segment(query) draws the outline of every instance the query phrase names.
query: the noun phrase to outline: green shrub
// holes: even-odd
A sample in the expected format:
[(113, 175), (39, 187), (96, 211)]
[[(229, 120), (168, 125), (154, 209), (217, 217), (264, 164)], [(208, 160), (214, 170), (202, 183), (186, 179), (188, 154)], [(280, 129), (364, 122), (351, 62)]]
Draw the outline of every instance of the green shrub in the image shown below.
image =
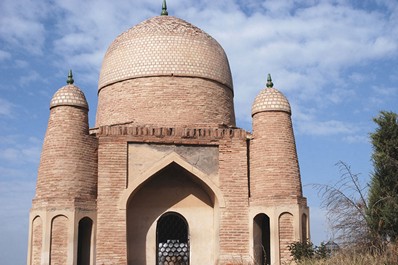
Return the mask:
[(302, 242), (297, 242), (291, 243), (288, 247), (288, 248), (291, 253), (291, 255), (296, 262), (304, 260), (317, 259), (325, 259), (329, 257), (330, 257), (330, 251), (327, 247), (323, 242), (318, 246), (314, 246), (312, 242), (308, 241)]

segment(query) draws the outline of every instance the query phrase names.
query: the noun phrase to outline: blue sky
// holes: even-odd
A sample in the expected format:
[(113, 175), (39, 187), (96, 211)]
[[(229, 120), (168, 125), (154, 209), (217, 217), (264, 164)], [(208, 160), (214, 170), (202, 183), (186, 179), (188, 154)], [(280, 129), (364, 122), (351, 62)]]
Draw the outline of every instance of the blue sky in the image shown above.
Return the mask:
[[(311, 209), (311, 229), (313, 241), (317, 243), (332, 236), (316, 191), (311, 188), (310, 183), (333, 183), (339, 177), (339, 171), (335, 164), (342, 159), (367, 181), (372, 170), (370, 158), (372, 149), (367, 135), (375, 129), (372, 119), (381, 110), (398, 111), (398, 2), (394, 0), (227, 0), (200, 0), (194, 1), (168, 0), (169, 14), (187, 20), (213, 36), (224, 48), (229, 58), (234, 81), (236, 114), (238, 126), (251, 131), (250, 109), (255, 97), (265, 86), (267, 73), (271, 73), (275, 86), (287, 96), (292, 106), (293, 119), (305, 196)], [(34, 192), (41, 147), (48, 120), (50, 99), (59, 88), (65, 85), (68, 70), (73, 68), (75, 83), (85, 92), (90, 108), (90, 125), (94, 126), (97, 101), (97, 82), (102, 59), (107, 48), (116, 36), (138, 23), (160, 13), (162, 0), (109, 1), (103, 0), (36, 0), (1, 0), (0, 5), (0, 134), (0, 217), (2, 221), (0, 228), (0, 264), (25, 264), (27, 244), (28, 216)]]

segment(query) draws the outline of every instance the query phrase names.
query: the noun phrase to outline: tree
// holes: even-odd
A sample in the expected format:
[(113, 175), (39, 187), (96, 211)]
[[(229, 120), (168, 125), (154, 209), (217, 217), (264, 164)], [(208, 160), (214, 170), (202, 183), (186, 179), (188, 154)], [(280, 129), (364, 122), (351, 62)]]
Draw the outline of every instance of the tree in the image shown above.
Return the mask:
[(386, 243), (391, 242), (398, 243), (398, 116), (396, 113), (383, 111), (373, 120), (377, 125), (375, 132), (370, 134), (373, 147), (372, 162), (373, 160), (374, 171), (371, 177), (370, 185), (362, 185), (358, 174), (353, 173), (348, 165), (342, 162), (337, 163), (341, 173), (339, 181), (332, 185), (314, 185), (318, 189), (322, 198), (322, 203), (327, 212), (335, 238), (340, 244), (345, 245), (356, 246), (363, 250), (382, 250)]
[(398, 117), (397, 113), (381, 111), (379, 116), (373, 119), (377, 126), (375, 132), (370, 135), (373, 147), (373, 152), (372, 159), (374, 167), (374, 171), (371, 178), (368, 201), (367, 217), (370, 228), (374, 236), (380, 238), (380, 240), (386, 242), (390, 241), (395, 242), (398, 238)]
[(340, 170), (340, 179), (336, 183), (331, 185), (319, 184), (313, 186), (318, 189), (320, 197), (322, 198), (322, 206), (326, 209), (328, 218), (330, 222), (331, 228), (334, 234), (334, 240), (337, 240), (342, 246), (358, 246), (362, 247), (369, 245), (369, 228), (367, 221), (366, 213), (368, 208), (367, 201), (366, 190), (367, 186), (362, 183), (359, 177), (359, 175), (352, 172), (350, 167), (344, 162), (341, 161), (336, 164)]

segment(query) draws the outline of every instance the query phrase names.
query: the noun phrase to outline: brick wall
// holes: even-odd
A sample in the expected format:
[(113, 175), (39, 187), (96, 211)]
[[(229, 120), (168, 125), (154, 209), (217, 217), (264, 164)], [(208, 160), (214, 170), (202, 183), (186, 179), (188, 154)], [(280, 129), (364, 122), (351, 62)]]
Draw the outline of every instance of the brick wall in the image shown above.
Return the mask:
[(233, 104), (233, 92), (227, 87), (216, 82), (200, 78), (163, 76), (165, 77), (152, 77), (132, 79), (117, 83), (101, 89), (99, 93), (96, 126), (129, 123), (133, 123), (139, 125), (174, 126), (218, 126), (222, 124), (233, 126), (235, 125), (235, 118)]
[(41, 260), (42, 242), (43, 230), (42, 232), (43, 226), (41, 217), (37, 217), (33, 220), (32, 229), (31, 233), (32, 231), (31, 246), (32, 244), (31, 253), (31, 264), (29, 265), (41, 265)]
[(51, 237), (50, 260), (50, 264), (56, 265), (57, 264), (67, 264), (68, 252), (68, 224), (69, 220), (64, 216), (57, 216), (52, 220)]
[(289, 264), (289, 263), (292, 259), (289, 249), (288, 250), (288, 245), (294, 242), (294, 234), (293, 221), (293, 217), (294, 216), (289, 213), (283, 213), (279, 218), (279, 234), (280, 262), (282, 264)]
[(285, 112), (269, 111), (255, 114), (253, 118), (253, 139), (250, 146), (251, 184), (252, 203), (265, 203), (269, 204), (276, 203), (289, 203), (296, 202), (302, 196), (302, 192), (299, 168), (294, 137), (290, 115)]
[(98, 188), (97, 213), (97, 236), (96, 247), (97, 255), (96, 259), (98, 264), (104, 265), (127, 264), (126, 233), (126, 214), (125, 210), (120, 210), (118, 205), (120, 197), (126, 187), (127, 169), (127, 143), (124, 137), (102, 137), (99, 139), (98, 160)]
[(46, 201), (46, 204), (53, 205), (64, 205), (69, 201), (73, 201), (77, 199), (81, 201), (95, 200), (97, 191), (96, 187), (97, 183), (97, 157), (96, 153), (97, 145), (97, 141), (94, 137), (89, 135), (87, 109), (71, 106), (59, 106), (51, 109), (47, 130), (43, 146), (39, 168), (36, 191), (35, 203), (34, 207), (40, 207), (38, 200)]
[(220, 141), (219, 167), (220, 187), (225, 197), (226, 203), (226, 208), (220, 209), (221, 213), (220, 218), (220, 260), (221, 264), (225, 264), (239, 258), (248, 259), (249, 245), (248, 199), (247, 159), (246, 139), (233, 138), (231, 139), (224, 139)]
[(92, 131), (99, 139), (98, 161), (99, 165), (98, 178), (98, 189), (97, 246), (97, 264), (125, 264), (127, 255), (126, 251), (126, 210), (119, 210), (119, 202), (127, 183), (127, 151), (128, 143), (153, 143), (187, 145), (191, 146), (200, 145), (219, 146), (219, 182), (227, 207), (220, 209), (219, 232), (219, 253), (221, 257), (220, 264), (225, 264), (233, 258), (244, 256), (248, 260), (249, 245), (248, 198), (246, 138), (247, 132), (240, 129), (203, 128), (187, 128), (175, 127), (171, 128), (153, 127), (113, 126), (104, 126)]

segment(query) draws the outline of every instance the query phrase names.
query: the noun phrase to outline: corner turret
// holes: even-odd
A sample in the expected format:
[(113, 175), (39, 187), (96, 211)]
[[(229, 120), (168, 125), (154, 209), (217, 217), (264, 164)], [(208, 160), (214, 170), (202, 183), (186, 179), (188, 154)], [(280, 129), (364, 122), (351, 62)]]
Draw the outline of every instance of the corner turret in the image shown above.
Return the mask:
[[(263, 249), (268, 253), (267, 260), (279, 264), (287, 263), (290, 259), (290, 253), (287, 247), (290, 243), (309, 239), (308, 220), (309, 211), (302, 193), (302, 186), (291, 117), (291, 107), (285, 96), (279, 91), (273, 87), (271, 76), (268, 75), (267, 85), (257, 96), (252, 107), (252, 121), (253, 135), (250, 145), (250, 188), (251, 194), (250, 203), (256, 225), (253, 234), (256, 239), (253, 247), (255, 260), (261, 260)], [(278, 231), (277, 235), (265, 231)], [(280, 252), (279, 256), (273, 255)], [(264, 230), (264, 226), (270, 230)]]
[(97, 139), (89, 134), (88, 113), (89, 108), (84, 94), (74, 83), (71, 70), (67, 80), (67, 85), (59, 89), (54, 95), (50, 104), (50, 116), (42, 150), (38, 174), (35, 198), (33, 199), (30, 217), (28, 260), (28, 264), (50, 264), (50, 260), (60, 264), (89, 264), (84, 260), (89, 260), (92, 253), (91, 232), (95, 224), (96, 218), (97, 176)]

